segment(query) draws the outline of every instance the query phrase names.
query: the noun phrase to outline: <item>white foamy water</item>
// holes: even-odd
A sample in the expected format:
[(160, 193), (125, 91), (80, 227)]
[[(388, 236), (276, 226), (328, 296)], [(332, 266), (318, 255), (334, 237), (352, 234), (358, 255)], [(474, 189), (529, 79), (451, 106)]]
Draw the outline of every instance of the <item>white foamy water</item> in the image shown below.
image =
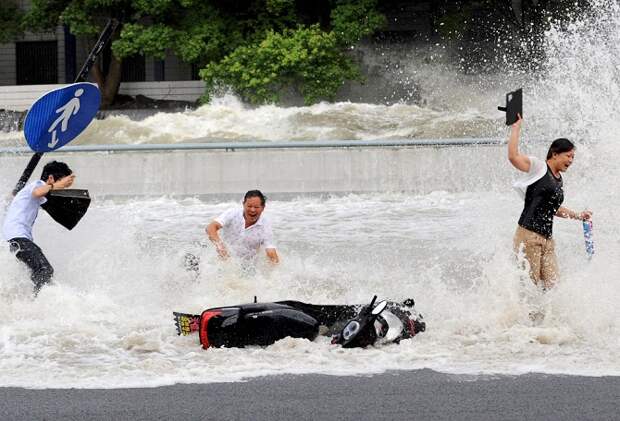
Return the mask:
[[(465, 109), (459, 114), (439, 108), (402, 104), (388, 105), (364, 104), (344, 102), (333, 104), (323, 103), (307, 107), (280, 107), (273, 105), (266, 105), (254, 108), (243, 104), (235, 96), (227, 95), (195, 110), (173, 113), (159, 113), (138, 121), (119, 115), (93, 121), (72, 145), (89, 144), (171, 144), (188, 142), (298, 141), (329, 140), (380, 140), (422, 138), (485, 137), (496, 135), (501, 114), (494, 109), (483, 111), (472, 108)], [(0, 146), (21, 146), (25, 144), (22, 132), (0, 133)]]
[[(421, 195), (393, 193), (331, 197), (309, 196), (268, 202), (266, 213), (273, 220), (282, 264), (272, 270), (263, 264), (254, 276), (243, 275), (234, 264), (221, 265), (210, 247), (200, 247), (208, 220), (236, 203), (212, 199), (95, 201), (83, 221), (69, 233), (41, 213), (34, 235), (56, 269), (55, 283), (33, 300), (27, 272), (4, 247), (0, 247), (0, 376), (3, 386), (48, 387), (98, 387), (153, 386), (183, 382), (236, 381), (243, 378), (276, 373), (362, 374), (390, 370), (428, 368), (451, 373), (516, 373), (535, 372), (592, 375), (620, 375), (620, 254), (617, 212), (620, 200), (614, 190), (620, 181), (618, 125), (615, 115), (620, 64), (620, 12), (615, 2), (604, 2), (604, 16), (578, 21), (566, 31), (550, 31), (547, 38), (548, 64), (526, 90), (525, 144), (539, 156), (550, 139), (566, 135), (579, 143), (575, 164), (565, 175), (565, 206), (593, 209), (596, 257), (586, 260), (580, 223), (558, 219), (554, 227), (562, 282), (548, 294), (540, 295), (512, 260), (512, 238), (522, 204), (510, 187), (496, 182), (490, 192), (475, 188), (476, 180), (495, 177), (473, 158), (469, 173), (454, 174), (456, 189)], [(198, 136), (213, 140), (285, 140), (366, 139), (415, 137), (506, 136), (501, 120), (489, 106), (504, 94), (493, 92), (485, 100), (479, 84), (471, 101), (451, 103), (445, 95), (420, 107), (408, 105), (320, 104), (312, 107), (282, 108), (271, 106), (249, 109), (230, 96), (193, 112), (157, 115), (137, 123), (119, 116), (94, 123), (80, 141), (84, 143), (170, 143), (188, 141)], [(327, 337), (312, 341), (286, 339), (266, 348), (201, 350), (197, 337), (177, 337), (171, 311), (199, 312), (208, 307), (251, 302), (255, 295), (262, 301), (293, 299), (315, 303), (365, 303), (374, 295), (395, 300), (413, 297), (427, 322), (427, 332), (398, 345), (350, 351), (329, 344)], [(183, 256), (188, 250), (202, 256), (202, 274), (195, 280), (183, 269)], [(527, 313), (540, 309), (547, 315), (541, 324), (532, 324)], [(511, 80), (498, 80), (488, 85), (512, 89)], [(14, 142), (16, 134), (2, 134), (4, 143)], [(427, 86), (445, 86), (439, 78)], [(445, 165), (453, 163), (446, 152)]]
[[(300, 197), (293, 200), (268, 202), (267, 213), (273, 221), (283, 263), (273, 271), (263, 264), (256, 275), (244, 277), (234, 265), (221, 265), (210, 247), (200, 248), (205, 223), (235, 202), (161, 199), (95, 203), (84, 221), (69, 234), (42, 214), (34, 235), (56, 267), (56, 285), (44, 288), (37, 299), (31, 299), (31, 284), (22, 266), (2, 247), (0, 256), (4, 274), (0, 283), (1, 319), (0, 372), (4, 386), (51, 387), (97, 387), (152, 386), (182, 382), (234, 381), (245, 377), (277, 373), (355, 374), (426, 367), (456, 373), (522, 373), (531, 371), (596, 375), (620, 375), (620, 334), (617, 229), (613, 228), (617, 199), (606, 205), (607, 195), (590, 196), (576, 179), (585, 169), (577, 164), (567, 182), (568, 204), (579, 208), (587, 203), (596, 211), (596, 258), (586, 261), (580, 224), (559, 220), (555, 226), (563, 283), (542, 298), (512, 261), (511, 240), (520, 209), (518, 196), (511, 192), (435, 192), (422, 196), (401, 194), (355, 195), (340, 197)], [(401, 344), (363, 350), (346, 350), (330, 345), (327, 337), (312, 341), (286, 339), (266, 348), (201, 350), (197, 337), (176, 337), (171, 311), (198, 312), (209, 307), (250, 302), (255, 294), (262, 301), (294, 299), (315, 303), (364, 303), (375, 294), (396, 300), (414, 297), (428, 324), (428, 331)], [(203, 258), (201, 275), (195, 280), (183, 269), (183, 254), (190, 250)], [(532, 324), (527, 313), (540, 308), (548, 315), (540, 325)]]

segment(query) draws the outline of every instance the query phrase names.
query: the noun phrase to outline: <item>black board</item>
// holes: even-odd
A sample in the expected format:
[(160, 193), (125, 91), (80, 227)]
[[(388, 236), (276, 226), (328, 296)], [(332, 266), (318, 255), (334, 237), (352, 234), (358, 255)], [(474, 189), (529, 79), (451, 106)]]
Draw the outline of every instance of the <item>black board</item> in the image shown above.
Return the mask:
[(66, 189), (62, 190), (55, 190), (51, 191), (46, 195), (47, 201), (41, 207), (57, 222), (69, 230), (73, 229), (85, 214), (90, 204), (91, 200), (87, 190), (71, 189)]
[(515, 123), (518, 119), (518, 114), (523, 118), (522, 95), (522, 90), (521, 88), (506, 94), (506, 107), (498, 107), (498, 110), (506, 112), (506, 125), (510, 126)]

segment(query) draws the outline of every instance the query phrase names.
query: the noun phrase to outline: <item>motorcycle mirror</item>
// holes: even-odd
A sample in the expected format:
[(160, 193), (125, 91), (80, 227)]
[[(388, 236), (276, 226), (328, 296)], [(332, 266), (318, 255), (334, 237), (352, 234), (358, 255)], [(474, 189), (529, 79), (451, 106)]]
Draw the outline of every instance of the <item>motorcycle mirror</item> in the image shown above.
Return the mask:
[(385, 301), (382, 301), (374, 307), (371, 313), (373, 315), (378, 315), (382, 312), (384, 311), (387, 306), (387, 301), (383, 300)]

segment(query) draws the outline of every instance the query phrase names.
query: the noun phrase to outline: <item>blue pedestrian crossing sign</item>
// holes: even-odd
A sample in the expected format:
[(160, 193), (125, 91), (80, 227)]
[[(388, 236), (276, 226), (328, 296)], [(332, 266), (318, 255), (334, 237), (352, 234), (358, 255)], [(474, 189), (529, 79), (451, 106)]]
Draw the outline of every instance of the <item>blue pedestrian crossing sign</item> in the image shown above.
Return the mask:
[(101, 96), (99, 90), (95, 84), (83, 82), (74, 84), (48, 92), (35, 102), (28, 112), (24, 124), (24, 133), (28, 144), (34, 152), (50, 152), (63, 146), (78, 136), (89, 124), (95, 116), (99, 108)]

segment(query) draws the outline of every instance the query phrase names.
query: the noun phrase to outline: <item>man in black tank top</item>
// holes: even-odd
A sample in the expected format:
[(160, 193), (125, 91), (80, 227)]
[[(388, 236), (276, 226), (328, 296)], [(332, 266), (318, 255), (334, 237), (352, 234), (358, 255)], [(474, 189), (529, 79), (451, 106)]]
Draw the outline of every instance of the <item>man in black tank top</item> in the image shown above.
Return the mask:
[(564, 199), (562, 173), (565, 172), (573, 162), (576, 147), (567, 139), (556, 139), (551, 145), (547, 155), (546, 162), (520, 153), (518, 147), (519, 138), (522, 120), (519, 115), (519, 120), (511, 126), (511, 131), (508, 143), (508, 158), (512, 165), (520, 171), (527, 173), (527, 188), (525, 192), (524, 207), (520, 217), (514, 239), (514, 248), (517, 253), (523, 252), (526, 260), (529, 264), (529, 273), (534, 283), (546, 290), (552, 287), (558, 279), (557, 259), (555, 253), (555, 244), (552, 236), (554, 216), (580, 220), (588, 219), (592, 216), (590, 211), (576, 212), (561, 205)]

